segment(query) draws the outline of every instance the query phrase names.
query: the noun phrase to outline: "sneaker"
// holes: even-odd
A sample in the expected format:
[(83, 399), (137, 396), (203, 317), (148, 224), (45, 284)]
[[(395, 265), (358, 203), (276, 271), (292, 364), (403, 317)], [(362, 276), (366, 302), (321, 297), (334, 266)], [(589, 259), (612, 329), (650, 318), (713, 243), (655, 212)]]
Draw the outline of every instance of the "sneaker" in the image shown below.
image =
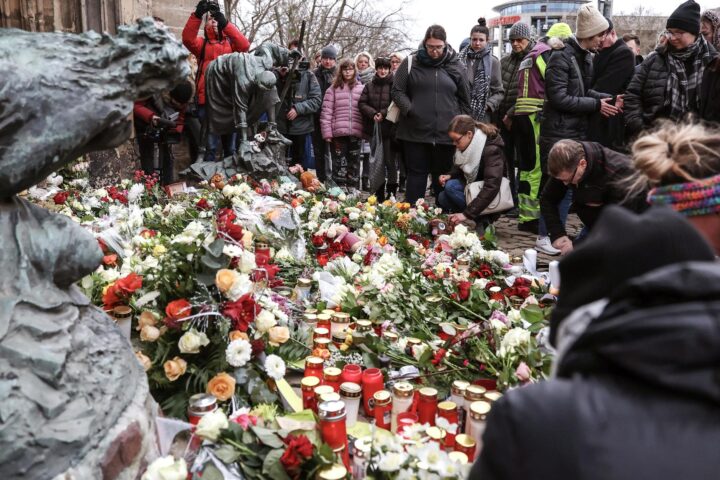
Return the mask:
[(548, 255), (553, 256), (560, 255), (561, 251), (552, 246), (552, 242), (548, 236), (538, 237), (535, 246), (536, 250), (540, 251)]

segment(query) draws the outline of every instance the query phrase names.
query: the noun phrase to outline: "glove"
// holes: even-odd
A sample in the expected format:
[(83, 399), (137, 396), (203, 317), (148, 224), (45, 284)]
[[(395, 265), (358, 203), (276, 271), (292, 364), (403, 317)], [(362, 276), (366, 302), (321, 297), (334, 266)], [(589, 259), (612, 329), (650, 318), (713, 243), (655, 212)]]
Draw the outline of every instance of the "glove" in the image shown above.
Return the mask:
[(207, 0), (200, 0), (197, 5), (194, 13), (197, 18), (202, 18), (202, 17), (208, 10), (208, 4)]
[(225, 27), (227, 26), (228, 22), (223, 13), (218, 10), (219, 11), (211, 12), (212, 17), (216, 20), (216, 21), (218, 25), (218, 32), (222, 32)]

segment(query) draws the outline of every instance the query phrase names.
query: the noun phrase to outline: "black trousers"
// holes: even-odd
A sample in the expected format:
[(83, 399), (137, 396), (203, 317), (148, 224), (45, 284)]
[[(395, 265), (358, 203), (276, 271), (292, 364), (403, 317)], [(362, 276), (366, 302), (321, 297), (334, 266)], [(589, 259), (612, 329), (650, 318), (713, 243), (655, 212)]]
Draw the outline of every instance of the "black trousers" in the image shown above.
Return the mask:
[(439, 175), (448, 173), (452, 166), (452, 161), (455, 150), (453, 145), (423, 143), (403, 141), (403, 150), (406, 162), (406, 202), (413, 204), (420, 198), (424, 198), (427, 185), (427, 177), (431, 174), (433, 194), (436, 198), (442, 190), (439, 181)]
[(327, 176), (325, 155), (327, 143), (325, 141), (322, 137), (319, 121), (316, 121), (314, 130), (312, 134), (313, 148), (315, 163), (316, 174), (318, 179), (323, 182), (325, 181)]
[(157, 143), (150, 139), (144, 136), (138, 136), (137, 140), (142, 171), (147, 175), (151, 175), (156, 171), (155, 166), (154, 152), (157, 144), (159, 160), (158, 160), (161, 185), (167, 185), (173, 183), (174, 179), (174, 162), (170, 145), (166, 143)]
[(515, 134), (514, 130), (508, 130), (502, 122), (500, 122), (500, 131), (504, 144), (504, 150), (508, 172), (510, 172), (509, 177), (514, 206), (518, 205), (517, 183), (518, 181), (516, 171), (515, 146)]

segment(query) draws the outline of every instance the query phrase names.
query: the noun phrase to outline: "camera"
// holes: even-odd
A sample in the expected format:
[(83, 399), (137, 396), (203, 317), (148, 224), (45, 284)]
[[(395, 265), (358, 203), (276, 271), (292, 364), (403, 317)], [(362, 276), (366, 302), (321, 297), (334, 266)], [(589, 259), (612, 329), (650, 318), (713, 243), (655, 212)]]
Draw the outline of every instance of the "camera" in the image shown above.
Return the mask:
[(220, 10), (220, 8), (219, 4), (217, 0), (208, 0), (208, 4), (207, 5), (208, 11), (212, 13), (216, 12)]

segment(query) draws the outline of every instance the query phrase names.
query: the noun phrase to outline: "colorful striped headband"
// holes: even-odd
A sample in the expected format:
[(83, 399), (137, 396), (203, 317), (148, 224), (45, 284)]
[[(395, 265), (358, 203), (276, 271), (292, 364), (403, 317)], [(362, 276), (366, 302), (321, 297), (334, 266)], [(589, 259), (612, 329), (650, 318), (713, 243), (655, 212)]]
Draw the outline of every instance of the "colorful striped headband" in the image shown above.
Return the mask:
[(664, 205), (669, 206), (685, 216), (694, 216), (703, 215), (720, 212), (720, 174), (706, 179), (690, 182), (657, 187), (651, 190), (648, 194), (648, 202), (652, 205)]

